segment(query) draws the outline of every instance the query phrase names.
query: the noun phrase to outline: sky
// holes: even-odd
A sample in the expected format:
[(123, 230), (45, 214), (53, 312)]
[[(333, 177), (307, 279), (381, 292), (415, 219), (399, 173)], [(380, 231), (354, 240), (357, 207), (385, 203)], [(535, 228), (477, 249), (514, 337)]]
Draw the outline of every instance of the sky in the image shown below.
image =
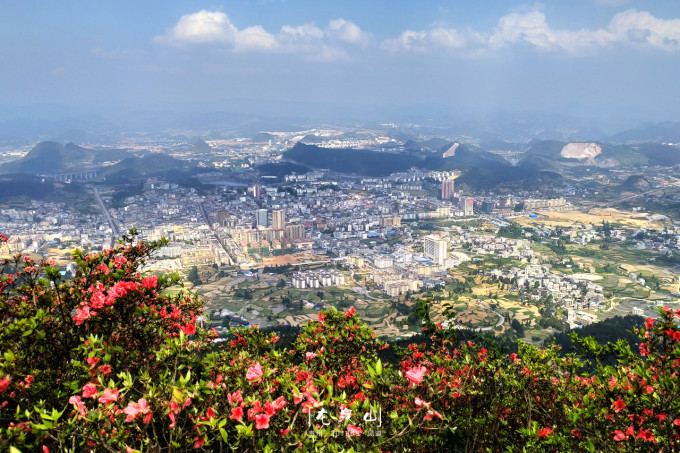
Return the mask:
[(250, 99), (264, 111), (268, 102), (336, 105), (340, 107), (399, 106), (436, 104), (450, 106), (460, 112), (535, 111), (625, 115), (654, 120), (680, 120), (680, 3), (676, 0), (560, 0), (530, 3), (507, 0), (444, 1), (370, 0), (287, 0), (173, 1), (159, 0), (102, 2), (61, 0), (3, 0), (0, 4), (0, 113), (7, 115), (34, 105), (53, 104), (87, 112), (197, 108), (231, 111)]

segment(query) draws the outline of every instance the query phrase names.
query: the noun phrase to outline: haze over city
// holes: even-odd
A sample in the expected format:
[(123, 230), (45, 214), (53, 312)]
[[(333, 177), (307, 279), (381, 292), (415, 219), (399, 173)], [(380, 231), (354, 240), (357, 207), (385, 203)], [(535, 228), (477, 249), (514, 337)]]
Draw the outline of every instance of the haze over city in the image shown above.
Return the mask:
[(0, 54), (4, 68), (0, 76), (0, 119), (64, 116), (91, 113), (102, 115), (140, 110), (224, 111), (289, 116), (352, 114), (410, 112), (426, 115), (537, 111), (599, 118), (613, 127), (630, 126), (642, 121), (678, 120), (680, 57), (680, 3), (673, 1), (582, 0), (566, 2), (457, 2), (263, 1), (227, 2), (119, 2), (104, 4), (72, 1), (52, 2), (5, 2), (0, 17)]

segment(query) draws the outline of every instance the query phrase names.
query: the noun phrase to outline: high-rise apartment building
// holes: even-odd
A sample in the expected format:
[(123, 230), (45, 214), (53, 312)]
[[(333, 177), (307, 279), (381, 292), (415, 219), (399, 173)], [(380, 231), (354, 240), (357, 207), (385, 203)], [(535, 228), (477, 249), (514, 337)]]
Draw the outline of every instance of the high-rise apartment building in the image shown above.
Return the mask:
[(268, 217), (268, 211), (265, 209), (258, 209), (255, 213), (255, 218), (257, 227), (258, 226), (260, 226), (265, 228), (269, 226)]
[(272, 211), (272, 228), (279, 230), (281, 230), (285, 229), (285, 211), (281, 210), (276, 210)]
[(447, 257), (447, 242), (439, 237), (434, 235), (429, 235), (424, 238), (423, 247), (425, 256), (431, 259), (438, 264), (443, 264)]
[(441, 196), (442, 200), (452, 200), (454, 197), (454, 186), (455, 180), (451, 179), (446, 179), (442, 181)]
[(470, 216), (474, 214), (474, 199), (471, 197), (461, 197), (461, 210), (463, 211), (463, 215), (466, 216)]
[(285, 227), (285, 236), (289, 239), (299, 239), (305, 237), (305, 232), (304, 225), (298, 225), (289, 225)]

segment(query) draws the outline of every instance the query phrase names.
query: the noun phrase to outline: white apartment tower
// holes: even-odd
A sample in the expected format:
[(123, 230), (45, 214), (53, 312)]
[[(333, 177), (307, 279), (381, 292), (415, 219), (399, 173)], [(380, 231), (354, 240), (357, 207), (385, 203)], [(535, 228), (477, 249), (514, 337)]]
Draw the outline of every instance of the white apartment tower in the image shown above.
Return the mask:
[(447, 257), (447, 242), (439, 237), (434, 235), (429, 235), (424, 238), (424, 255), (432, 260), (439, 265), (443, 264)]

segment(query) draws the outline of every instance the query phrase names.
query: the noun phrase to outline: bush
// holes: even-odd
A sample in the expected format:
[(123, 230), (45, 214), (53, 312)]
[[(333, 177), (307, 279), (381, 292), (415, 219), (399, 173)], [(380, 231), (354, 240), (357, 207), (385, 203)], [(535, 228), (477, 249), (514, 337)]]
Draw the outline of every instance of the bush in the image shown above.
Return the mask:
[(576, 356), (561, 357), (555, 348), (540, 349), (518, 342), (518, 352), (510, 354), (485, 336), (477, 344), (432, 324), (424, 312), (425, 332), (405, 348), (395, 348), (401, 356), (395, 367), (379, 359), (388, 345), (379, 341), (351, 308), (345, 312), (326, 311), (281, 342), (277, 333), (253, 328), (232, 331), (223, 342), (199, 327), (200, 304), (191, 294), (163, 295), (164, 288), (181, 283), (176, 276), (148, 277), (138, 274), (147, 256), (165, 242), (142, 244), (131, 234), (115, 249), (89, 255), (75, 252), (77, 270), (73, 279), (64, 282), (53, 264), (17, 257), (4, 264), (0, 288), (0, 450), (47, 451), (305, 451), (515, 451), (678, 451), (680, 427), (680, 345), (679, 311), (661, 310), (661, 320), (648, 319), (639, 333), (639, 355), (623, 342), (601, 346), (591, 338), (577, 339), (584, 356), (614, 357), (616, 362), (588, 374)]

